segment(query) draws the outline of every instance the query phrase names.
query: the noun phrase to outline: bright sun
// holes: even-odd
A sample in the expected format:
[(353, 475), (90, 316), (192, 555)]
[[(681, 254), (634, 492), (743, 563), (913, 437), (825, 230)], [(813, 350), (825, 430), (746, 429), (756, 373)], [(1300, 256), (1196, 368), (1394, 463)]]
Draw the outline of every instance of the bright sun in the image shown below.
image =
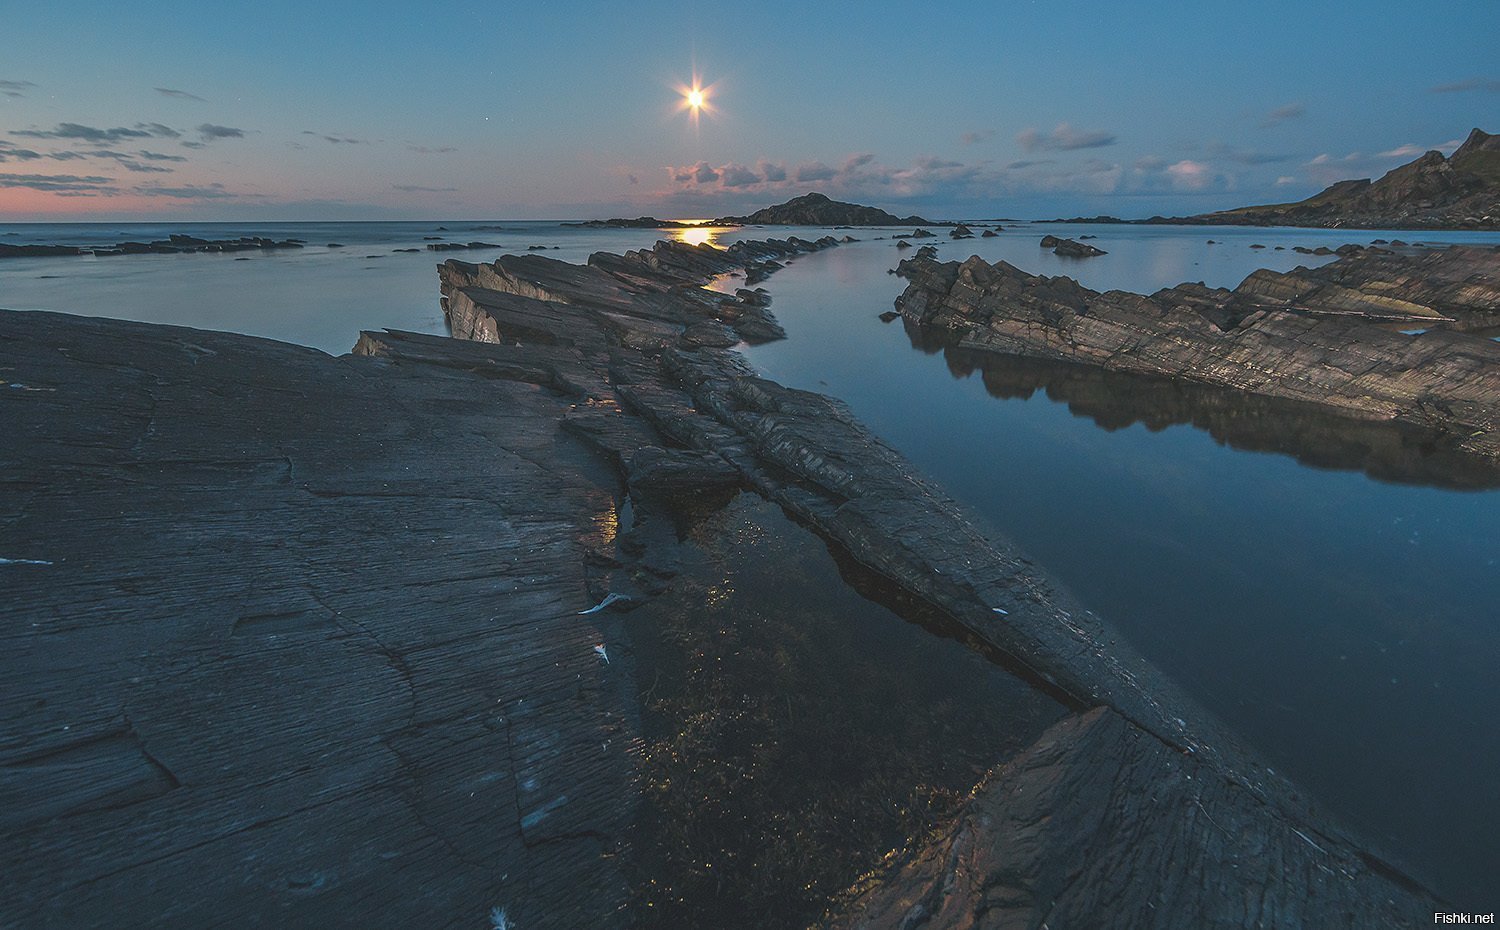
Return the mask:
[(691, 83), (676, 84), (676, 89), (680, 95), (678, 106), (678, 112), (687, 112), (695, 126), (701, 114), (713, 115), (715, 108), (711, 101), (715, 86), (703, 84), (695, 73)]

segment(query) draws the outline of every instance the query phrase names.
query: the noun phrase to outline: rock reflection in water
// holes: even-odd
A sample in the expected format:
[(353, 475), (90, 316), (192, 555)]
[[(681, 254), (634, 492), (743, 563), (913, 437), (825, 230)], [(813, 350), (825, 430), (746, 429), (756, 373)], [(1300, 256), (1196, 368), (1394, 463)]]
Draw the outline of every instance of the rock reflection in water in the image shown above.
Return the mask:
[(1086, 417), (1109, 432), (1139, 423), (1154, 432), (1185, 423), (1207, 432), (1221, 443), (1237, 450), (1282, 453), (1309, 467), (1363, 472), (1377, 480), (1458, 490), (1500, 489), (1500, 473), (1489, 463), (1454, 448), (1436, 436), (1407, 426), (1337, 417), (1318, 407), (1211, 386), (1077, 365), (971, 350), (955, 345), (947, 334), (903, 323), (912, 346), (928, 354), (942, 353), (950, 373), (961, 380), (978, 372), (989, 395), (1002, 399), (1027, 399), (1040, 390), (1052, 401), (1064, 403), (1075, 416)]
[(841, 580), (864, 572), (857, 565), (836, 563), (823, 542), (756, 497), (744, 495), (685, 531), (680, 574), (666, 593), (625, 617), (638, 667), (646, 738), (642, 752), (643, 808), (635, 834), (638, 869), (633, 915), (642, 927), (805, 927), (841, 891), (891, 851), (945, 818), (989, 766), (1014, 754), (1064, 714), (1061, 706), (946, 634), (940, 617), (924, 617), (912, 604), (884, 606), (860, 596), (883, 590), (875, 579), (856, 585)]

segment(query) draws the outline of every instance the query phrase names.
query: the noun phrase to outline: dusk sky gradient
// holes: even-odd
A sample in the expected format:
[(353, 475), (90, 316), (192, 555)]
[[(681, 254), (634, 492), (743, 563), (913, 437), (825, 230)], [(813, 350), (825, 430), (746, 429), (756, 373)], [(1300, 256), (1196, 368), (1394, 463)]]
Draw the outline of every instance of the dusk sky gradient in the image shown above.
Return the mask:
[[(791, 3), (222, 3), (42, 4), (0, 1), (0, 220), (332, 220), (446, 218), (704, 217), (752, 209), (812, 190), (893, 210), (963, 218), (1199, 212), (1253, 203), (1300, 199), (1341, 178), (1376, 176), (1430, 148), (1452, 149), (1474, 126), (1500, 132), (1500, 2), (1446, 3)], [(695, 125), (677, 104), (696, 66), (715, 108)]]

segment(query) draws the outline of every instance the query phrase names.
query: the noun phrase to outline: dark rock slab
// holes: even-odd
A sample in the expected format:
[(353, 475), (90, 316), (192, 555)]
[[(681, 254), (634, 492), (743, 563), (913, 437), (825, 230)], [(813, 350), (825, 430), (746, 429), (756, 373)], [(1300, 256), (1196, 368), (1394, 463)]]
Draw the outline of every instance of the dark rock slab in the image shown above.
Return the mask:
[(618, 858), (634, 808), (631, 687), (594, 653), (603, 631), (580, 611), (597, 602), (584, 557), (613, 519), (618, 484), (612, 470), (561, 424), (578, 402), (531, 373), (564, 365), (559, 347), (547, 361), (494, 358), (507, 347), (440, 340), (460, 352), (436, 366), (433, 344), (391, 339), (406, 355), (343, 359), (250, 337), (53, 314), (0, 312), (0, 365), (32, 391), (10, 391), (0, 404), (0, 427), (8, 435), (0, 493), (5, 557), (32, 562), (0, 565), (5, 649), (0, 652), (0, 865), (6, 876), (0, 924), (19, 927), (268, 925), (272, 926), (487, 926), (501, 909), (516, 926), (619, 926), (627, 889)]
[(1114, 712), (1100, 708), (1057, 724), (1024, 753), (994, 771), (978, 788), (955, 823), (926, 842), (901, 854), (823, 926), (875, 930), (921, 927), (979, 930), (1022, 927), (1169, 928), (1237, 927), (1409, 927), (1431, 919), (1407, 893), (1393, 895), (1384, 866), (1314, 829), (1287, 822), (1241, 785), (1138, 730)]

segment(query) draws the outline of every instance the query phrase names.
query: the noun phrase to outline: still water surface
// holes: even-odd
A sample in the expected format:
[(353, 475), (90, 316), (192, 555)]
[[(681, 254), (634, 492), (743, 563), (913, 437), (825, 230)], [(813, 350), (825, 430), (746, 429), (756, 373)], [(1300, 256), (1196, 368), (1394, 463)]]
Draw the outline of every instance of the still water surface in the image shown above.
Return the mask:
[[(1500, 872), (1500, 675), (1500, 495), (1491, 476), (1466, 462), (1435, 459), (1401, 436), (1222, 391), (948, 352), (877, 318), (902, 289), (890, 230), (853, 230), (861, 242), (797, 259), (767, 283), (788, 340), (746, 350), (751, 362), (777, 381), (842, 397), (860, 418), (1128, 636), (1145, 655), (1324, 803), (1461, 906), (1492, 909), (1492, 877)], [(17, 227), (0, 225), (0, 241), (99, 244), (182, 232), (211, 239), (248, 235), (307, 239), (305, 249), (249, 254), (13, 259), (0, 263), (0, 308), (54, 310), (246, 332), (345, 353), (365, 327), (443, 332), (433, 265), (447, 257), (487, 261), (496, 252), (408, 253), (432, 236), (499, 243), (508, 252), (542, 244), (548, 256), (579, 262), (593, 251), (647, 247), (663, 234), (653, 230), (582, 230), (539, 222)], [(1149, 292), (1187, 280), (1232, 287), (1251, 271), (1327, 261), (1289, 249), (1394, 238), (1424, 242), (1495, 242), (1494, 234), (1009, 224), (995, 239), (930, 239), (944, 258), (1003, 258), (1030, 272), (1072, 275), (1088, 286)], [(1108, 255), (1085, 260), (1060, 258), (1036, 246), (1044, 233), (1093, 236)], [(828, 230), (758, 228), (698, 234), (720, 241), (793, 235), (815, 238)]]

